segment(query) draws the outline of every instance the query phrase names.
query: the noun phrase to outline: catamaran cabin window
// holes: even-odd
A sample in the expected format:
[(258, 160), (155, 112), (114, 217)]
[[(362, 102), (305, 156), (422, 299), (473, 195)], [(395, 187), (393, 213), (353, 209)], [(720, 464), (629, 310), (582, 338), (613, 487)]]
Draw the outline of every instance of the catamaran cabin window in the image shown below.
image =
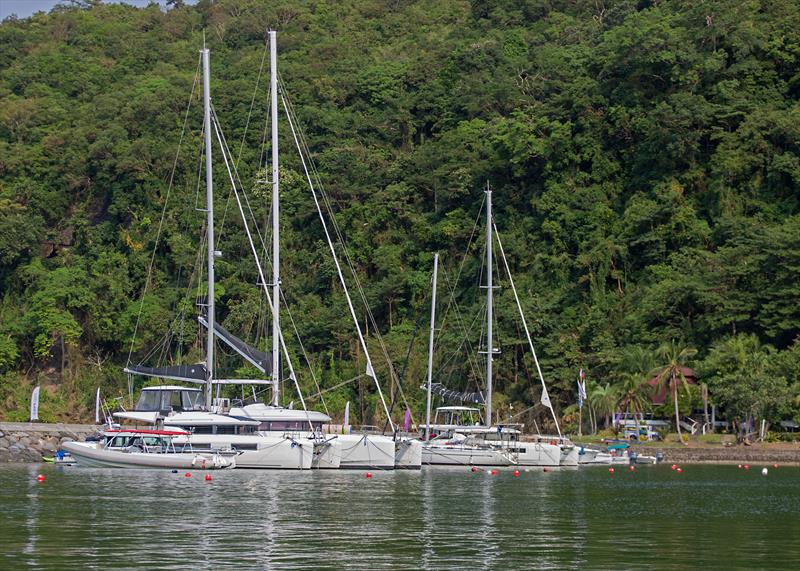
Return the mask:
[(186, 410), (200, 410), (204, 409), (204, 399), (201, 391), (182, 391), (183, 409)]
[(136, 406), (136, 411), (160, 411), (161, 391), (143, 391)]

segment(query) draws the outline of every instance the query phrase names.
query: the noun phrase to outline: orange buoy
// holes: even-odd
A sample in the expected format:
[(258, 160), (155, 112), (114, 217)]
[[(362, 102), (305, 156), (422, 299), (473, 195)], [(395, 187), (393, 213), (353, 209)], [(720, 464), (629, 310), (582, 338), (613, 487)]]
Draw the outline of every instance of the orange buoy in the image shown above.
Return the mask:
[(515, 470), (513, 473), (514, 477), (518, 477), (520, 474), (519, 470)]
[(738, 464), (738, 469), (742, 469), (743, 468), (742, 464)]
[(366, 478), (368, 479), (373, 477), (373, 474), (371, 472), (367, 472), (365, 475)]
[(776, 469), (778, 468), (778, 464), (776, 462), (774, 465), (773, 463), (773, 468), (777, 468)]
[(187, 478), (191, 477), (191, 474), (188, 472), (187, 472), (183, 475)]
[(45, 477), (43, 474), (39, 474), (37, 477), (37, 481), (39, 482), (43, 482), (45, 481)]
[(212, 476), (210, 474), (206, 474), (204, 479), (208, 482), (208, 481), (212, 481)]

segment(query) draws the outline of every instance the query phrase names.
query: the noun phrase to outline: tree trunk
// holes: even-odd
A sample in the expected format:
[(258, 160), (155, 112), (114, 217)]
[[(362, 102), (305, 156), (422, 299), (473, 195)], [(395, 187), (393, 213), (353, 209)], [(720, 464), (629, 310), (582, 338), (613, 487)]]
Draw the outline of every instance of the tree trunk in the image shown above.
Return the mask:
[(64, 375), (66, 360), (65, 344), (63, 335), (60, 335), (61, 362), (61, 380), (63, 384), (64, 379)]
[(676, 427), (679, 438), (679, 441), (683, 444), (688, 446), (688, 442), (683, 442), (680, 426), (680, 422), (678, 400), (678, 394), (677, 387), (673, 382), (673, 397), (675, 410), (676, 422)]

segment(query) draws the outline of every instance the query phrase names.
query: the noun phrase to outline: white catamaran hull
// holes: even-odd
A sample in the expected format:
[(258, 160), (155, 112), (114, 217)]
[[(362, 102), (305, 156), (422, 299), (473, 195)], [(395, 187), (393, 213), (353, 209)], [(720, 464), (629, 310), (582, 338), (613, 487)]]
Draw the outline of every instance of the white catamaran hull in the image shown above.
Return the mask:
[(340, 467), (342, 454), (342, 444), (335, 438), (330, 438), (326, 440), (314, 442), (314, 455), (312, 463), (312, 467), (316, 469), (337, 469)]
[(280, 436), (240, 435), (217, 435), (196, 434), (189, 437), (175, 437), (173, 441), (176, 445), (188, 444), (201, 449), (237, 450), (242, 452), (236, 458), (236, 468), (302, 470), (311, 469), (314, 456), (314, 446), (313, 441)]
[(560, 465), (566, 467), (577, 467), (579, 460), (579, 449), (573, 445), (560, 445)]
[(556, 467), (561, 465), (561, 449), (556, 445), (538, 442), (528, 442), (520, 441), (507, 444), (509, 452), (514, 463), (520, 466), (547, 467)]
[(385, 436), (366, 434), (351, 434), (338, 436), (342, 446), (342, 453), (340, 468), (345, 469), (365, 469), (369, 468), (390, 470), (395, 468), (395, 443), (393, 439)]
[(131, 468), (204, 469), (202, 470), (229, 468), (235, 467), (236, 462), (233, 457), (225, 458), (213, 453), (178, 453), (130, 452), (99, 447), (97, 443), (65, 442), (61, 447), (70, 453), (79, 466), (96, 467)]
[(579, 450), (579, 458), (578, 462), (580, 466), (601, 465), (608, 465), (612, 464), (612, 456), (606, 452), (599, 450), (586, 448), (582, 448), (582, 454)]
[(506, 466), (514, 464), (505, 451), (482, 446), (459, 444), (430, 443), (422, 445), (422, 460), (424, 464), (433, 465), (489, 466)]
[(395, 443), (395, 469), (420, 469), (422, 464), (422, 459), (423, 449), (422, 444), (419, 440), (405, 437), (398, 439)]

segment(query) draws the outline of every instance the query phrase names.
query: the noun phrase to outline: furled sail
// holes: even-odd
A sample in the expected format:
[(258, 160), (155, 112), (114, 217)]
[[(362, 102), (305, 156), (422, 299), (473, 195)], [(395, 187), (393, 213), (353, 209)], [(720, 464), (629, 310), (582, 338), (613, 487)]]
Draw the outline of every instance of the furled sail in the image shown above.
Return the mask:
[[(223, 341), (262, 372), (268, 375), (272, 375), (272, 358), (271, 354), (257, 349), (248, 344), (225, 329), (218, 323), (214, 323), (214, 332), (216, 337)], [(204, 328), (208, 329), (208, 322), (204, 316), (198, 316), (198, 321)]]
[(463, 392), (449, 389), (440, 383), (431, 383), (431, 392), (440, 396), (444, 399), (450, 401), (457, 401), (461, 403), (481, 404), (485, 404), (485, 395), (481, 392)]
[(198, 383), (202, 383), (206, 382), (207, 376), (207, 370), (204, 364), (193, 364), (191, 365), (179, 365), (159, 367), (148, 367), (137, 365), (130, 365), (124, 368), (124, 372), (131, 374)]

